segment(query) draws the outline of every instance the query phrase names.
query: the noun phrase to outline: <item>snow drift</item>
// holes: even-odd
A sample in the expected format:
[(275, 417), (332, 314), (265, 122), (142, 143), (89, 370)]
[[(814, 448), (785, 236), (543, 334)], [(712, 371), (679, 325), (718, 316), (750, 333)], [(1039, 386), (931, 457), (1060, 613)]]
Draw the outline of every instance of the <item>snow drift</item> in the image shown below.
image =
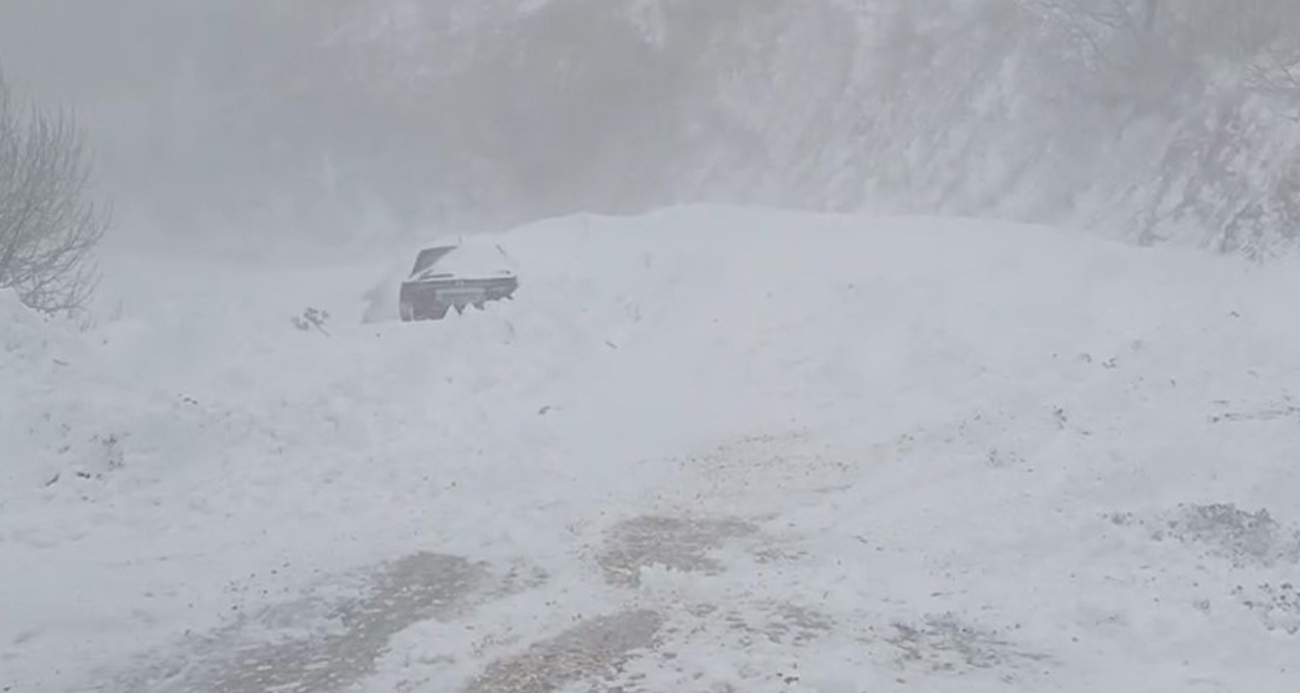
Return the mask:
[[(121, 317), (84, 332), (67, 332), (3, 303), (0, 536), (0, 685), (20, 690), (183, 691), (327, 681), (361, 690), (515, 691), (529, 675), (557, 689), (588, 680), (645, 692), (691, 689), (776, 691), (959, 690), (1293, 689), (1297, 614), (1289, 587), (1300, 558), (1300, 514), (1295, 511), (1300, 375), (1293, 362), (1295, 274), (1165, 249), (1145, 250), (1046, 229), (961, 220), (853, 217), (700, 207), (624, 219), (583, 215), (540, 222), (500, 236), (525, 281), (514, 300), (437, 323), (363, 323), (361, 294), (376, 276), (371, 265), (272, 268), (140, 265), (114, 283), (127, 299)], [(116, 433), (118, 451), (97, 467), (60, 449), (70, 441), (89, 449)], [(297, 330), (290, 319), (309, 305), (334, 316), (321, 329)], [(403, 590), (417, 576), (447, 581)]]

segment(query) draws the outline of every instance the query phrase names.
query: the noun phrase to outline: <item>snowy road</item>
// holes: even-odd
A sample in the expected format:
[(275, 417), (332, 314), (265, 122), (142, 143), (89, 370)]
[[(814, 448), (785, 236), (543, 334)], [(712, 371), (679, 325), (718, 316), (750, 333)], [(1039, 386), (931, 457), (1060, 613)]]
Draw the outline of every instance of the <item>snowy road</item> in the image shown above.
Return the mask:
[[(1, 403), (0, 688), (17, 691), (274, 691), (854, 693), (869, 691), (1288, 691), (1300, 684), (1294, 653), (1300, 637), (1300, 471), (1291, 462), (1300, 450), (1300, 371), (1289, 301), (1299, 287), (1294, 275), (1176, 251), (1141, 250), (1056, 232), (960, 221), (859, 219), (723, 209), (688, 209), (633, 220), (559, 219), (505, 237), (526, 278), (517, 301), (441, 324), (358, 324), (355, 297), (373, 276), (365, 267), (248, 269), (234, 282), (231, 268), (135, 269), (141, 285), (120, 284), (124, 312), (86, 334), (59, 330), (7, 308), (0, 373), (19, 395)], [(335, 315), (327, 334), (294, 330), (288, 319), (308, 305)]]

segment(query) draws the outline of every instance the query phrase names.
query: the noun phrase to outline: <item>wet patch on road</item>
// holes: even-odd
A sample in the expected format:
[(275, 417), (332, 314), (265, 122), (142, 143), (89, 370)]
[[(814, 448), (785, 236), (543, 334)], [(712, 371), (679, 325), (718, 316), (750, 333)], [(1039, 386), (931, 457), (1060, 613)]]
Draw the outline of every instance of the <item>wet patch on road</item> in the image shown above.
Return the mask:
[(757, 528), (750, 523), (734, 519), (688, 519), (657, 516), (641, 516), (616, 524), (607, 535), (604, 550), (596, 557), (607, 584), (626, 587), (639, 587), (641, 568), (660, 566), (679, 571), (715, 574), (722, 571), (723, 566), (707, 554), (731, 540), (747, 537), (757, 533)]
[(488, 565), (461, 557), (421, 552), (377, 566), (360, 597), (330, 603), (312, 597), (270, 608), (188, 644), (183, 654), (168, 662), (150, 664), (99, 689), (107, 691), (173, 693), (266, 693), (326, 693), (343, 689), (369, 676), (394, 635), (423, 620), (451, 620), (466, 614), (479, 604), (544, 580), (534, 571), (519, 575), (514, 570), (503, 579), (494, 576)]
[(522, 653), (493, 663), (467, 687), (466, 693), (555, 693), (570, 684), (597, 679), (612, 681), (622, 677), (624, 667), (637, 653), (652, 650), (665, 620), (656, 611), (634, 610), (587, 620), (549, 639), (535, 643)]

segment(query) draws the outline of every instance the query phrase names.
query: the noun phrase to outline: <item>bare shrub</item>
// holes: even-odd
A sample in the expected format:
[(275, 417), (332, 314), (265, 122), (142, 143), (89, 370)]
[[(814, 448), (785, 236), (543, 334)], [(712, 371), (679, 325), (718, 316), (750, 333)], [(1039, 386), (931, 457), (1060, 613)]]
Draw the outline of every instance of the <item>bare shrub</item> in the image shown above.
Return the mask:
[(1292, 0), (1244, 0), (1232, 4), (1211, 0), (1020, 0), (1020, 6), (1037, 22), (1047, 38), (1048, 53), (1058, 52), (1058, 69), (1075, 70), (1074, 80), (1098, 96), (1153, 105), (1186, 97), (1185, 91), (1197, 94), (1216, 79), (1235, 85), (1294, 96), (1300, 93), (1300, 39), (1291, 20), (1294, 9)]
[(0, 290), (14, 290), (26, 306), (48, 313), (68, 313), (84, 307), (96, 288), (97, 276), (91, 253), (109, 227), (109, 214), (90, 199), (91, 161), (72, 114), (21, 106), (13, 97), (0, 72)]

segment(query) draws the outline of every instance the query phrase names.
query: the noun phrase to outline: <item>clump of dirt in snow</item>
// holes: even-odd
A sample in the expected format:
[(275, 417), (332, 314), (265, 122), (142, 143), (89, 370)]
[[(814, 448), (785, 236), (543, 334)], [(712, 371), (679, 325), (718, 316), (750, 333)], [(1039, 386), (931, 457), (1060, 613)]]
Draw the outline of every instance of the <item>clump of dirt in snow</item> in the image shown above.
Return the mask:
[[(1228, 561), (1235, 571), (1288, 570), (1300, 563), (1300, 530), (1280, 523), (1265, 508), (1249, 513), (1232, 504), (1182, 504), (1173, 512), (1159, 518), (1144, 521), (1130, 513), (1112, 513), (1107, 518), (1118, 526), (1145, 528), (1156, 541), (1172, 539), (1203, 551), (1210, 556)], [(1258, 616), (1269, 631), (1282, 631), (1293, 635), (1300, 634), (1300, 591), (1295, 582), (1280, 581), (1260, 583), (1255, 587), (1237, 586), (1231, 590), (1231, 596), (1245, 608)], [(1209, 610), (1210, 600), (1205, 600), (1197, 605), (1200, 610)]]
[(1269, 631), (1283, 631), (1291, 635), (1300, 634), (1300, 589), (1294, 583), (1284, 583), (1276, 585), (1266, 583), (1253, 588), (1238, 586), (1233, 590), (1233, 594), (1244, 607), (1258, 615)]
[(1281, 563), (1300, 563), (1300, 531), (1280, 525), (1265, 508), (1253, 513), (1244, 511), (1231, 504), (1181, 505), (1176, 514), (1158, 530), (1157, 538), (1172, 537), (1184, 543), (1204, 546), (1214, 555), (1229, 560), (1237, 567), (1248, 565), (1272, 566)]

